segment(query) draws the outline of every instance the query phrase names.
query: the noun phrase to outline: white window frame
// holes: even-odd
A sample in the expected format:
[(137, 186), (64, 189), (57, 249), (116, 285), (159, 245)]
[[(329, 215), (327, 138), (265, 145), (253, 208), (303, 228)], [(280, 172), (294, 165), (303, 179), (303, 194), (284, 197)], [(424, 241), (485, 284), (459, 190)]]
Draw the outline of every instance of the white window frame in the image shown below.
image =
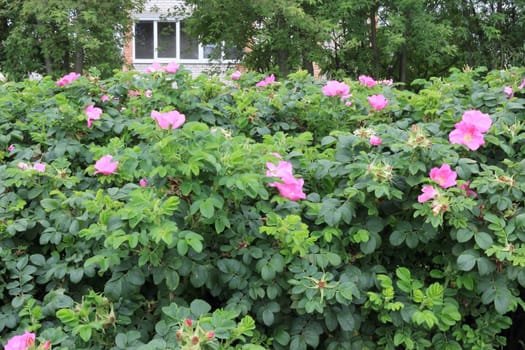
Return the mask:
[[(194, 63), (205, 64), (216, 63), (226, 64), (231, 63), (236, 63), (237, 60), (224, 58), (224, 51), (221, 52), (221, 59), (204, 58), (204, 47), (200, 42), (198, 45), (198, 59), (180, 59), (180, 46), (181, 42), (180, 37), (181, 32), (180, 27), (181, 20), (168, 19), (162, 18), (137, 18), (135, 23), (141, 22), (153, 22), (153, 58), (149, 59), (140, 58), (136, 58), (135, 45), (135, 24), (133, 26), (133, 38), (132, 42), (133, 60), (133, 64), (150, 64), (154, 62), (165, 63), (171, 62), (175, 60), (178, 63)], [(176, 22), (176, 31), (175, 35), (176, 41), (176, 57), (167, 57), (158, 58), (158, 22)], [(224, 43), (222, 43), (223, 47)]]

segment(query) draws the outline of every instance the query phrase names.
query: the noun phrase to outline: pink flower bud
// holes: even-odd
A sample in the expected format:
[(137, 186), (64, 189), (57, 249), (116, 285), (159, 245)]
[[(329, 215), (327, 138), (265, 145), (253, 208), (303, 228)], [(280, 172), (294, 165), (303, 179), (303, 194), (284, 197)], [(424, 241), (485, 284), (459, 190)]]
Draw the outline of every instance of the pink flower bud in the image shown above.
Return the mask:
[(382, 141), (383, 140), (379, 137), (375, 135), (374, 135), (372, 136), (371, 136), (369, 141), (371, 145), (376, 146), (377, 146), (381, 145)]
[(187, 326), (191, 327), (193, 323), (192, 324), (192, 320), (188, 318), (186, 318), (185, 321), (187, 325)]
[(215, 332), (213, 331), (208, 331), (206, 335), (209, 340), (210, 340), (215, 336)]

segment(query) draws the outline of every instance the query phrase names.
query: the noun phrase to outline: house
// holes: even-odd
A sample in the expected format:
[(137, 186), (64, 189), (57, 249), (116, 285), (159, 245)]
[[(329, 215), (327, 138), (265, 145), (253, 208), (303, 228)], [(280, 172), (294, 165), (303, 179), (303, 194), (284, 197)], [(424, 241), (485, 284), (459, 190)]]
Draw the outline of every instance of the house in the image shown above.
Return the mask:
[(143, 12), (133, 14), (135, 21), (132, 33), (132, 39), (127, 42), (124, 48), (125, 64), (139, 71), (143, 71), (154, 62), (165, 63), (175, 61), (191, 71), (194, 76), (204, 73), (221, 73), (230, 68), (234, 68), (237, 62), (233, 54), (220, 51), (220, 45), (203, 45), (187, 34), (185, 30), (184, 15), (173, 15), (175, 7), (184, 8), (184, 1), (178, 0), (147, 0)]

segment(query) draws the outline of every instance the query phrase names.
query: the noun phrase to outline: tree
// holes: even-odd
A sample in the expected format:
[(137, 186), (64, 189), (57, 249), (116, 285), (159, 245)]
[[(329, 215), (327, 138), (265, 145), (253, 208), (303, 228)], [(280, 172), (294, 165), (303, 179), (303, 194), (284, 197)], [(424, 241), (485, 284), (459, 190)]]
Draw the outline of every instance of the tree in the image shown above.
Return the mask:
[(243, 61), (250, 68), (265, 72), (275, 67), (282, 73), (299, 68), (310, 68), (312, 60), (320, 65), (324, 73), (331, 77), (354, 76), (365, 73), (378, 77), (393, 78), (397, 81), (409, 82), (415, 78), (446, 75), (451, 67), (468, 64), (474, 66), (484, 65), (491, 69), (525, 64), (525, 55), (522, 34), (525, 29), (525, 0), (519, 0), (333, 0), (261, 0), (257, 1), (241, 0), (185, 0), (193, 10), (188, 20), (192, 33), (206, 42), (224, 42), (228, 45), (248, 48)]
[(79, 72), (86, 66), (97, 66), (101, 72), (106, 74), (122, 65), (121, 49), (131, 27), (132, 21), (131, 12), (142, 7), (144, 0), (112, 0), (108, 1), (86, 0), (0, 0), (0, 38), (2, 42), (0, 49), (0, 67), (14, 78), (19, 78), (32, 71), (56, 75), (73, 70)]
[(322, 42), (328, 39), (323, 20), (315, 16), (315, 11), (318, 1), (312, 0), (263, 0), (259, 1), (243, 0), (187, 0), (186, 4), (191, 5), (192, 12), (187, 21), (191, 33), (200, 38), (203, 43), (211, 43), (224, 42), (227, 47), (245, 48), (245, 64), (260, 71), (277, 70), (284, 74), (301, 67), (313, 71), (312, 63), (322, 52)]

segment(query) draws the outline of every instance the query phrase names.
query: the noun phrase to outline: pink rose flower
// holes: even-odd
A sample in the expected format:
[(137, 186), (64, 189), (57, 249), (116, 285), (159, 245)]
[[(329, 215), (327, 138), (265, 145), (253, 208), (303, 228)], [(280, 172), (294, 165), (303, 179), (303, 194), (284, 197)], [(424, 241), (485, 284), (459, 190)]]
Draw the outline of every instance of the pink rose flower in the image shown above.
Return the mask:
[(430, 178), (434, 181), (440, 186), (444, 188), (455, 186), (456, 184), (457, 173), (451, 169), (449, 164), (444, 164), (439, 168), (432, 168), (430, 172)]
[(29, 347), (34, 344), (36, 336), (34, 333), (30, 333), (26, 331), (23, 335), (21, 335), (15, 336), (8, 340), (7, 344), (4, 346), (4, 350), (25, 350)]
[(179, 65), (175, 62), (174, 61), (169, 63), (164, 67), (164, 71), (167, 73), (171, 74), (175, 74), (179, 69)]
[(274, 74), (270, 74), (272, 75), (266, 77), (262, 80), (256, 84), (256, 87), (264, 87), (271, 84), (275, 82), (275, 78)]
[(230, 77), (233, 80), (239, 80), (241, 77), (242, 73), (239, 71), (237, 70), (231, 74)]
[(24, 170), (29, 169), (29, 167), (26, 163), (20, 162), (17, 165), (17, 167)]
[(147, 98), (150, 98), (152, 95), (152, 91), (150, 90), (146, 90), (144, 93)]
[(374, 146), (378, 146), (381, 145), (382, 141), (383, 140), (379, 137), (375, 135), (372, 135), (369, 140), (370, 144)]
[(350, 101), (346, 101), (345, 104), (346, 107), (350, 107), (352, 104), (352, 102)]
[(292, 165), (290, 162), (284, 161), (279, 161), (277, 166), (270, 162), (266, 163), (268, 169), (266, 173), (266, 176), (271, 177), (277, 177), (284, 181), (286, 181), (286, 179), (293, 178), (293, 174)]
[(107, 155), (102, 157), (95, 163), (95, 167), (96, 171), (94, 173), (95, 175), (99, 173), (105, 175), (109, 175), (115, 172), (117, 169), (119, 162), (117, 161), (112, 162), (112, 155)]
[(329, 96), (341, 96), (342, 99), (346, 98), (350, 96), (350, 89), (348, 85), (343, 82), (333, 81), (328, 81), (324, 87), (323, 85), (322, 91), (324, 95)]
[(302, 190), (304, 179), (296, 179), (293, 174), (292, 167), (292, 163), (284, 161), (279, 161), (277, 166), (272, 163), (268, 162), (267, 164), (267, 169), (266, 176), (271, 177), (277, 177), (283, 182), (273, 182), (268, 184), (268, 186), (277, 188), (281, 196), (289, 199), (295, 201), (299, 199), (303, 199), (307, 197)]
[(175, 129), (183, 125), (186, 119), (184, 114), (182, 114), (175, 110), (169, 112), (161, 113), (157, 111), (153, 110), (151, 113), (151, 118), (157, 121), (157, 123), (161, 129), (167, 129), (171, 126), (172, 129)]
[(267, 184), (271, 187), (276, 187), (279, 191), (280, 195), (285, 198), (287, 198), (293, 201), (306, 198), (306, 196), (302, 189), (304, 183), (304, 179), (296, 179), (293, 177), (288, 179), (285, 183), (274, 182)]
[(483, 113), (478, 110), (469, 110), (465, 111), (462, 117), (462, 121), (469, 124), (475, 125), (477, 129), (481, 132), (486, 132), (491, 128), (492, 121), (489, 115)]
[(360, 83), (370, 88), (374, 87), (377, 83), (372, 77), (364, 75), (360, 75), (358, 79)]
[(389, 79), (387, 80), (381, 80), (379, 83), (382, 85), (390, 86), (393, 85), (393, 79)]
[(81, 76), (80, 74), (75, 72), (72, 72), (68, 74), (59, 79), (56, 84), (60, 87), (68, 84), (79, 78)]
[(145, 72), (147, 73), (151, 73), (163, 70), (160, 64), (161, 63), (155, 62), (153, 64), (146, 68)]
[(9, 152), (13, 152), (15, 150), (15, 146), (12, 144), (8, 146), (8, 150)]
[(146, 187), (147, 185), (147, 181), (148, 183), (147, 179), (144, 178), (139, 181), (139, 185), (142, 187)]
[(88, 128), (90, 128), (92, 124), (93, 120), (99, 120), (102, 113), (102, 110), (99, 108), (92, 105), (88, 105), (85, 110), (85, 113), (87, 117), (87, 124)]
[(449, 141), (453, 144), (464, 144), (471, 150), (477, 150), (480, 146), (484, 144), (484, 137), (483, 133), (486, 132), (490, 129), (492, 122), (488, 115), (476, 110), (469, 110), (464, 113), (460, 122), (455, 124), (455, 129), (449, 133)]
[(422, 194), (418, 196), (418, 202), (421, 203), (425, 202), (436, 197), (438, 193), (436, 189), (433, 186), (429, 185), (424, 185), (422, 189)]
[(40, 163), (38, 162), (33, 165), (33, 169), (39, 172), (45, 172), (46, 170), (46, 165), (44, 163)]
[(106, 95), (102, 95), (101, 97), (101, 101), (103, 102), (107, 102), (109, 99), (110, 98)]
[(455, 125), (455, 129), (449, 134), (449, 141), (453, 144), (462, 144), (466, 145), (469, 149), (474, 151), (484, 144), (484, 136), (475, 125), (469, 124), (464, 122), (460, 122)]
[(388, 104), (389, 100), (384, 97), (385, 96), (381, 94), (379, 95), (373, 95), (368, 97), (368, 101), (372, 108), (377, 111), (384, 109)]
[(504, 86), (503, 92), (507, 95), (507, 99), (508, 97), (509, 99), (513, 97), (514, 95), (513, 90), (511, 86), (507, 86), (505, 88)]

